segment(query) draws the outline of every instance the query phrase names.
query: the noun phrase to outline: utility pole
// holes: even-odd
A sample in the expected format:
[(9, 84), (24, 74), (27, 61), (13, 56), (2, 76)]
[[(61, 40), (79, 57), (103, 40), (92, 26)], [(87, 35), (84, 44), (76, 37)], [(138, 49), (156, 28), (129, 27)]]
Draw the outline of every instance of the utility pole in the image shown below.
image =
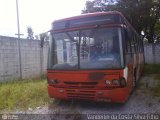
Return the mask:
[(40, 44), (40, 59), (41, 69), (40, 73), (41, 71), (40, 75), (41, 73), (41, 78), (42, 80), (43, 72), (43, 50), (45, 37), (43, 32), (41, 35), (40, 33), (40, 41), (41, 39)]
[(19, 60), (19, 67), (20, 75), (20, 79), (22, 79), (22, 70), (21, 57), (21, 48), (20, 39), (20, 35), (23, 35), (21, 34), (20, 33), (19, 17), (19, 13), (18, 0), (16, 0), (16, 6), (17, 18), (17, 22), (18, 34), (14, 34), (18, 36), (18, 46)]

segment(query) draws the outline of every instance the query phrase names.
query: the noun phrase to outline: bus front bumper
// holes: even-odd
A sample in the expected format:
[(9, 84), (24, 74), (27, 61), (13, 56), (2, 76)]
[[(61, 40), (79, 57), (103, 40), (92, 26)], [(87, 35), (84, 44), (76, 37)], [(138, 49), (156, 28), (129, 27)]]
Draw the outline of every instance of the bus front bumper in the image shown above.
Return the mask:
[(101, 102), (112, 102), (123, 103), (127, 101), (128, 97), (127, 91), (126, 88), (121, 88), (107, 89), (99, 90), (101, 89), (96, 90), (84, 89), (80, 88), (82, 89), (76, 89), (62, 88), (58, 88), (48, 85), (48, 91), (50, 98), (61, 99), (65, 100), (74, 99), (80, 99), (96, 101)]

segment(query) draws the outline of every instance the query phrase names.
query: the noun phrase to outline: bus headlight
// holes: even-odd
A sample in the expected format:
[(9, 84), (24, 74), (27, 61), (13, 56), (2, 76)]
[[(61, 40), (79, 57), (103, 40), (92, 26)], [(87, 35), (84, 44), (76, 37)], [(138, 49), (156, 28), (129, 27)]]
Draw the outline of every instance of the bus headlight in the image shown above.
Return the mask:
[(59, 83), (60, 82), (56, 79), (52, 79), (48, 80), (48, 82), (50, 85), (54, 85)]
[(121, 77), (120, 80), (120, 86), (122, 87), (126, 87), (126, 81), (124, 77)]
[(113, 85), (119, 85), (119, 80), (115, 79), (113, 79), (112, 82)]
[(105, 81), (106, 85), (111, 85), (111, 82), (108, 80)]

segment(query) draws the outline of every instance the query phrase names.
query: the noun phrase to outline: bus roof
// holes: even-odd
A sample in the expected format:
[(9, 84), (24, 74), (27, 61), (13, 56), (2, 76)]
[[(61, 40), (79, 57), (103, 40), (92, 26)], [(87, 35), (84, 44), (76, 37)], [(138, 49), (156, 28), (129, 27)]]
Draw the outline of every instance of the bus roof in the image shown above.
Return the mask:
[[(66, 29), (70, 27), (76, 27), (83, 26), (89, 23), (89, 24), (98, 24), (97, 23), (101, 24), (104, 22), (106, 23), (104, 24), (124, 24), (121, 20), (119, 20), (119, 18), (121, 19), (122, 18), (126, 25), (127, 24), (128, 27), (129, 25), (131, 29), (136, 32), (134, 28), (133, 27), (123, 15), (121, 12), (115, 11), (110, 11), (106, 12), (100, 12), (88, 13), (79, 15), (61, 19), (53, 21), (52, 24), (52, 30), (49, 31), (55, 30)], [(104, 18), (101, 20), (99, 17), (101, 16)], [(95, 19), (95, 21), (91, 20), (94, 19)], [(98, 22), (96, 23), (96, 19)], [(82, 21), (80, 20), (85, 20), (83, 21)], [(99, 22), (100, 20), (102, 21), (100, 22)], [(86, 21), (87, 22), (83, 22), (85, 21)], [(91, 19), (88, 19), (89, 18)]]
[(69, 17), (57, 20), (53, 21), (53, 24), (55, 22), (59, 22), (71, 20), (74, 20), (82, 18), (90, 17), (97, 16), (105, 15), (109, 14), (107, 15), (111, 14), (115, 15), (113, 14), (119, 14), (117, 15), (123, 16), (120, 12), (116, 11), (109, 11), (107, 12), (99, 12), (89, 13), (83, 14), (76, 16)]
[(87, 26), (93, 26), (108, 24), (108, 25), (111, 24), (121, 24), (121, 17), (125, 17), (119, 12), (115, 11), (112, 11), (108, 12), (99, 12), (83, 14), (82, 15), (70, 17), (62, 19), (57, 20), (52, 23), (52, 30), (58, 30), (74, 28), (82, 27)]

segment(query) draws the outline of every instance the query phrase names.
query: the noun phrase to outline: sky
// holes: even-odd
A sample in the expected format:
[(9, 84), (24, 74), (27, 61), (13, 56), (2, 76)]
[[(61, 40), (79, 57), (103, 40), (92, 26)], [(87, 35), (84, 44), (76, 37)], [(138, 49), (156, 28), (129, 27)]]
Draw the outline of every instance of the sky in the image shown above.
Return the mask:
[[(81, 9), (82, 11), (85, 7), (85, 4), (86, 0), (18, 0), (19, 6), (19, 13), (20, 33), (25, 35), (22, 36), (24, 39), (27, 35), (27, 28), (28, 26), (32, 27), (33, 31), (34, 31), (34, 35), (39, 35), (37, 34), (45, 32), (51, 29), (51, 23), (55, 20), (63, 18), (77, 15), (81, 14)], [(16, 0), (0, 0), (0, 35), (16, 37), (17, 29), (17, 23), (16, 4)]]

